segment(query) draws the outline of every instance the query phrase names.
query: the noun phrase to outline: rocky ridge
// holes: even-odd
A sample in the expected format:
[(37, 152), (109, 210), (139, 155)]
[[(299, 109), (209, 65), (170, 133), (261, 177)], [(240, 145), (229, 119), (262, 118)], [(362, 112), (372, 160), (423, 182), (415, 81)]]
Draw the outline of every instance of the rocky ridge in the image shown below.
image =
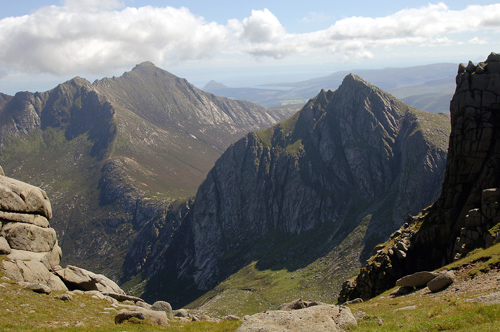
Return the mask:
[(370, 298), (393, 286), (396, 279), (417, 271), (432, 270), (460, 258), (475, 248), (487, 247), (500, 240), (499, 224), (500, 216), (498, 208), (500, 179), (498, 175), (500, 148), (500, 55), (492, 52), (486, 60), (475, 65), (471, 62), (467, 65), (461, 64), (458, 69), (456, 90), (450, 105), (452, 131), (450, 135), (446, 171), (441, 194), (433, 205), (425, 209), (417, 216), (408, 218), (401, 229), (392, 234), (388, 242), (375, 247), (375, 255), (368, 260), (367, 264), (356, 278), (345, 282), (339, 301), (357, 297)]
[[(186, 81), (148, 63), (143, 63), (121, 76), (91, 82), (77, 77), (46, 92), (20, 92), (13, 96), (0, 95), (0, 162), (9, 174), (15, 178), (44, 188), (53, 200), (54, 217), (50, 223), (59, 235), (59, 243), (64, 252), (63, 262), (102, 272), (118, 281), (130, 267), (123, 265), (131, 244), (147, 223), (156, 234), (158, 224), (165, 230), (171, 230), (167, 238), (179, 229), (180, 219), (168, 212), (191, 203), (183, 201), (193, 194), (223, 150), (234, 141), (250, 131), (265, 128), (288, 116), (281, 111), (271, 111), (250, 103), (221, 98), (197, 89)], [(141, 265), (143, 257), (128, 264), (134, 268)], [(149, 251), (136, 248), (145, 256), (149, 255)]]
[[(367, 230), (360, 240), (362, 244), (354, 256), (361, 257), (365, 249), (398, 227), (398, 221), (410, 211), (417, 211), (431, 202), (438, 194), (444, 168), (448, 118), (443, 115), (425, 113), (412, 108), (354, 75), (348, 75), (337, 91), (323, 91), (292, 118), (266, 130), (249, 134), (231, 146), (216, 163), (201, 186), (175, 240), (163, 254), (147, 262), (146, 266), (161, 266), (147, 287), (144, 296), (153, 298), (168, 294), (170, 300), (177, 305), (193, 296), (178, 291), (198, 289), (195, 296), (211, 288), (252, 261), (259, 261), (257, 268), (262, 270), (276, 268), (292, 271), (305, 266), (330, 252), (364, 221)], [(155, 242), (152, 251), (161, 251), (161, 242)], [(158, 281), (167, 279), (173, 282), (159, 285)]]

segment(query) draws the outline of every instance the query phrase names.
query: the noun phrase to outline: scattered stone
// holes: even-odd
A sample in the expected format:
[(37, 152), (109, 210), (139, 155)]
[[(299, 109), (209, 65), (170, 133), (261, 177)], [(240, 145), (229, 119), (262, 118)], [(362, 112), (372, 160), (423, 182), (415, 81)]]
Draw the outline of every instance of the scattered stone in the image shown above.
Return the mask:
[(118, 301), (123, 302), (129, 300), (127, 301), (140, 302), (145, 302), (144, 300), (138, 297), (128, 295), (124, 294), (120, 294), (112, 292), (103, 292), (103, 295), (105, 295), (113, 298), (117, 300)]
[(283, 304), (278, 307), (278, 310), (282, 310), (286, 311), (291, 310), (297, 310), (307, 308), (309, 307), (318, 305), (318, 303), (313, 301), (303, 301), (302, 299), (298, 299), (291, 302)]
[(451, 271), (447, 272), (443, 273), (429, 282), (427, 286), (431, 291), (432, 292), (437, 292), (447, 287), (453, 283), (455, 278), (455, 274)]
[(80, 327), (84, 326), (84, 323), (80, 321), (76, 321), (74, 326), (76, 327)]
[(245, 318), (244, 322), (236, 331), (241, 332), (273, 331), (275, 332), (288, 331), (292, 332), (297, 331), (313, 331), (317, 332), (328, 331), (341, 331), (346, 327), (350, 325), (357, 325), (357, 322), (348, 307), (333, 305), (319, 305), (297, 310), (293, 310), (285, 311), (281, 310), (259, 313)]
[(400, 308), (394, 310), (393, 312), (403, 311), (407, 311), (416, 310), (417, 307), (413, 305), (414, 306), (408, 306)]
[(19, 285), (24, 288), (27, 289), (31, 290), (34, 292), (44, 294), (50, 294), (52, 290), (51, 288), (45, 285), (37, 283), (23, 282), (19, 282)]
[(364, 300), (360, 298), (356, 298), (356, 299), (351, 300), (344, 303), (342, 304), (345, 305), (346, 305), (346, 306), (351, 304), (362, 303), (363, 301)]
[(241, 318), (237, 316), (233, 315), (229, 315), (225, 316), (221, 319), (224, 320), (233, 321), (237, 321), (241, 320)]
[(180, 309), (176, 311), (175, 310), (174, 315), (176, 317), (189, 317), (189, 313), (187, 309)]
[(128, 322), (126, 321), (131, 321), (135, 323), (140, 323), (140, 324), (149, 322), (154, 325), (168, 326), (168, 319), (166, 313), (161, 311), (156, 311), (144, 309), (145, 308), (136, 307), (129, 310), (124, 309), (118, 312), (115, 317), (115, 324), (120, 324)]
[(73, 297), (69, 294), (61, 294), (54, 296), (54, 299), (58, 299), (64, 301), (73, 301)]
[(158, 311), (164, 311), (168, 317), (174, 317), (171, 305), (167, 302), (163, 301), (157, 301), (151, 306), (151, 310)]
[(421, 271), (406, 276), (401, 278), (396, 281), (396, 286), (405, 287), (421, 287), (427, 285), (429, 281), (430, 281), (440, 275), (436, 272), (425, 271)]

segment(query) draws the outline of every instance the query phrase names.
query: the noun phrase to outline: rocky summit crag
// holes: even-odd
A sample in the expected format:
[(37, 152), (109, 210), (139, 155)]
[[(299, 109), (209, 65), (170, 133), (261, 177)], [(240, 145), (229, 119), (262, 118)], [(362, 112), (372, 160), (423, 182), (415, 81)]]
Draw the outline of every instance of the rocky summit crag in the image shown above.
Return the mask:
[(351, 235), (355, 229), (361, 228), (355, 245), (348, 245), (329, 258), (328, 268), (320, 284), (335, 287), (332, 277), (340, 269), (342, 273), (352, 273), (360, 264), (360, 257), (367, 257), (373, 246), (400, 226), (400, 220), (410, 212), (415, 213), (432, 202), (439, 194), (446, 161), (446, 146), (450, 118), (441, 114), (432, 114), (413, 109), (355, 75), (348, 75), (337, 91), (323, 91), (291, 118), (271, 128), (249, 134), (234, 144), (223, 154), (200, 187), (177, 235), (168, 248), (162, 243), (161, 234), (141, 246), (163, 254), (152, 255), (143, 265), (143, 271), (156, 270), (145, 289), (145, 298), (166, 297), (175, 305), (184, 305), (254, 261), (258, 270), (285, 269), (289, 271), (297, 271), (329, 254)]
[[(197, 188), (224, 149), (250, 131), (265, 128), (289, 116), (281, 111), (270, 111), (252, 103), (221, 98), (197, 89), (184, 79), (177, 77), (146, 62), (121, 76), (97, 81), (92, 84), (84, 79), (77, 77), (46, 92), (19, 92), (14, 96), (0, 95), (0, 162), (10, 176), (43, 188), (52, 197), (54, 214), (51, 224), (58, 234), (59, 243), (65, 254), (62, 261), (104, 273), (118, 280), (122, 274), (124, 260), (131, 243), (144, 225), (154, 219), (163, 220), (168, 211), (183, 205), (183, 200), (195, 193)], [(179, 225), (177, 216), (165, 229), (175, 230)]]
[(500, 54), (491, 53), (485, 62), (460, 64), (456, 80), (456, 90), (450, 105), (452, 131), (450, 135), (446, 171), (441, 194), (435, 203), (414, 217), (408, 217), (402, 228), (391, 235), (389, 241), (376, 247), (376, 254), (368, 260), (367, 264), (356, 278), (345, 282), (339, 302), (358, 297), (370, 298), (393, 286), (397, 279), (417, 271), (432, 270), (460, 258), (475, 248), (487, 247), (500, 240), (500, 216), (498, 207), (500, 195), (500, 100)]

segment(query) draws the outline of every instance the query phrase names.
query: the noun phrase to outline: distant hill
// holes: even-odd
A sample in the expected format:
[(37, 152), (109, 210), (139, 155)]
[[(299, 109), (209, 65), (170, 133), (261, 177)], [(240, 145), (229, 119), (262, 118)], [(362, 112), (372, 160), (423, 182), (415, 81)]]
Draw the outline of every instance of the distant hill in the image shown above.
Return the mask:
[(70, 263), (112, 276), (116, 280), (120, 277), (125, 255), (136, 235), (148, 220), (161, 217), (172, 204), (182, 201), (193, 195), (217, 159), (229, 145), (249, 132), (269, 127), (291, 115), (291, 111), (268, 110), (250, 102), (227, 99), (199, 90), (188, 82), (146, 62), (119, 77), (108, 78), (91, 83), (79, 76), (49, 91), (40, 93), (19, 92), (14, 96), (0, 94), (0, 163), (8, 175), (44, 188), (53, 202), (54, 217), (50, 224), (57, 230), (59, 242), (64, 252), (64, 264)]
[[(226, 97), (248, 100), (266, 107), (279, 106), (284, 104), (305, 102), (314, 96), (322, 89), (336, 90), (346, 75), (352, 73), (362, 77), (367, 81), (392, 94), (397, 98), (406, 102), (411, 106), (430, 112), (441, 113), (447, 113), (449, 109), (449, 103), (454, 90), (454, 78), (456, 74), (456, 65), (444, 63), (403, 68), (390, 68), (371, 70), (363, 70), (341, 71), (325, 76), (309, 80), (297, 82), (286, 82), (266, 84), (266, 89), (254, 88), (233, 88), (210, 85), (205, 86), (204, 90)], [(426, 99), (425, 103), (419, 101)], [(273, 90), (273, 86), (278, 87)], [(287, 90), (282, 89), (287, 86)]]

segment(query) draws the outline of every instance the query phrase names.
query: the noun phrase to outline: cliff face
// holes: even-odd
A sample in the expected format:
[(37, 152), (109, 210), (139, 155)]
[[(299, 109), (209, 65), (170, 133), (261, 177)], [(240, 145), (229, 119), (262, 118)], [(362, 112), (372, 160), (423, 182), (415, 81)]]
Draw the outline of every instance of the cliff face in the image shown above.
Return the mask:
[(124, 259), (133, 240), (146, 224), (165, 223), (164, 216), (188, 197), (195, 194), (197, 188), (224, 149), (249, 131), (266, 128), (287, 117), (284, 113), (271, 111), (250, 103), (220, 98), (197, 89), (186, 81), (148, 63), (142, 63), (121, 77), (101, 80), (92, 83), (77, 77), (49, 91), (40, 93), (19, 92), (14, 96), (0, 95), (0, 161), (8, 175), (44, 188), (53, 200), (54, 218), (51, 223), (58, 234), (60, 244), (65, 254), (64, 261), (118, 278), (122, 273)]
[[(348, 75), (337, 91), (322, 92), (293, 117), (269, 129), (249, 134), (234, 144), (222, 155), (198, 190), (183, 231), (183, 251), (173, 245), (163, 258), (171, 265), (161, 272), (170, 276), (170, 283), (190, 282), (200, 291), (207, 290), (252, 261), (259, 261), (259, 268), (285, 267), (290, 270), (303, 267), (331, 251), (363, 221), (368, 221), (368, 230), (363, 240), (363, 246), (369, 248), (398, 227), (398, 222), (410, 211), (416, 212), (431, 202), (439, 193), (445, 162), (445, 152), (449, 118), (443, 115), (425, 113), (412, 108), (356, 76)], [(150, 283), (145, 296), (158, 296), (159, 287)], [(175, 297), (181, 290), (172, 285), (167, 296)]]
[(498, 210), (499, 191), (500, 139), (500, 55), (492, 53), (487, 60), (476, 65), (470, 62), (467, 66), (460, 64), (456, 80), (457, 86), (450, 106), (452, 130), (450, 136), (446, 170), (441, 194), (435, 203), (416, 217), (408, 218), (402, 229), (393, 234), (388, 242), (377, 247), (378, 252), (368, 262), (356, 279), (345, 284), (340, 301), (358, 296), (369, 298), (394, 285), (395, 280), (407, 274), (422, 270), (431, 270), (448, 263), (477, 247), (488, 246), (499, 240), (498, 225), (500, 218)]

